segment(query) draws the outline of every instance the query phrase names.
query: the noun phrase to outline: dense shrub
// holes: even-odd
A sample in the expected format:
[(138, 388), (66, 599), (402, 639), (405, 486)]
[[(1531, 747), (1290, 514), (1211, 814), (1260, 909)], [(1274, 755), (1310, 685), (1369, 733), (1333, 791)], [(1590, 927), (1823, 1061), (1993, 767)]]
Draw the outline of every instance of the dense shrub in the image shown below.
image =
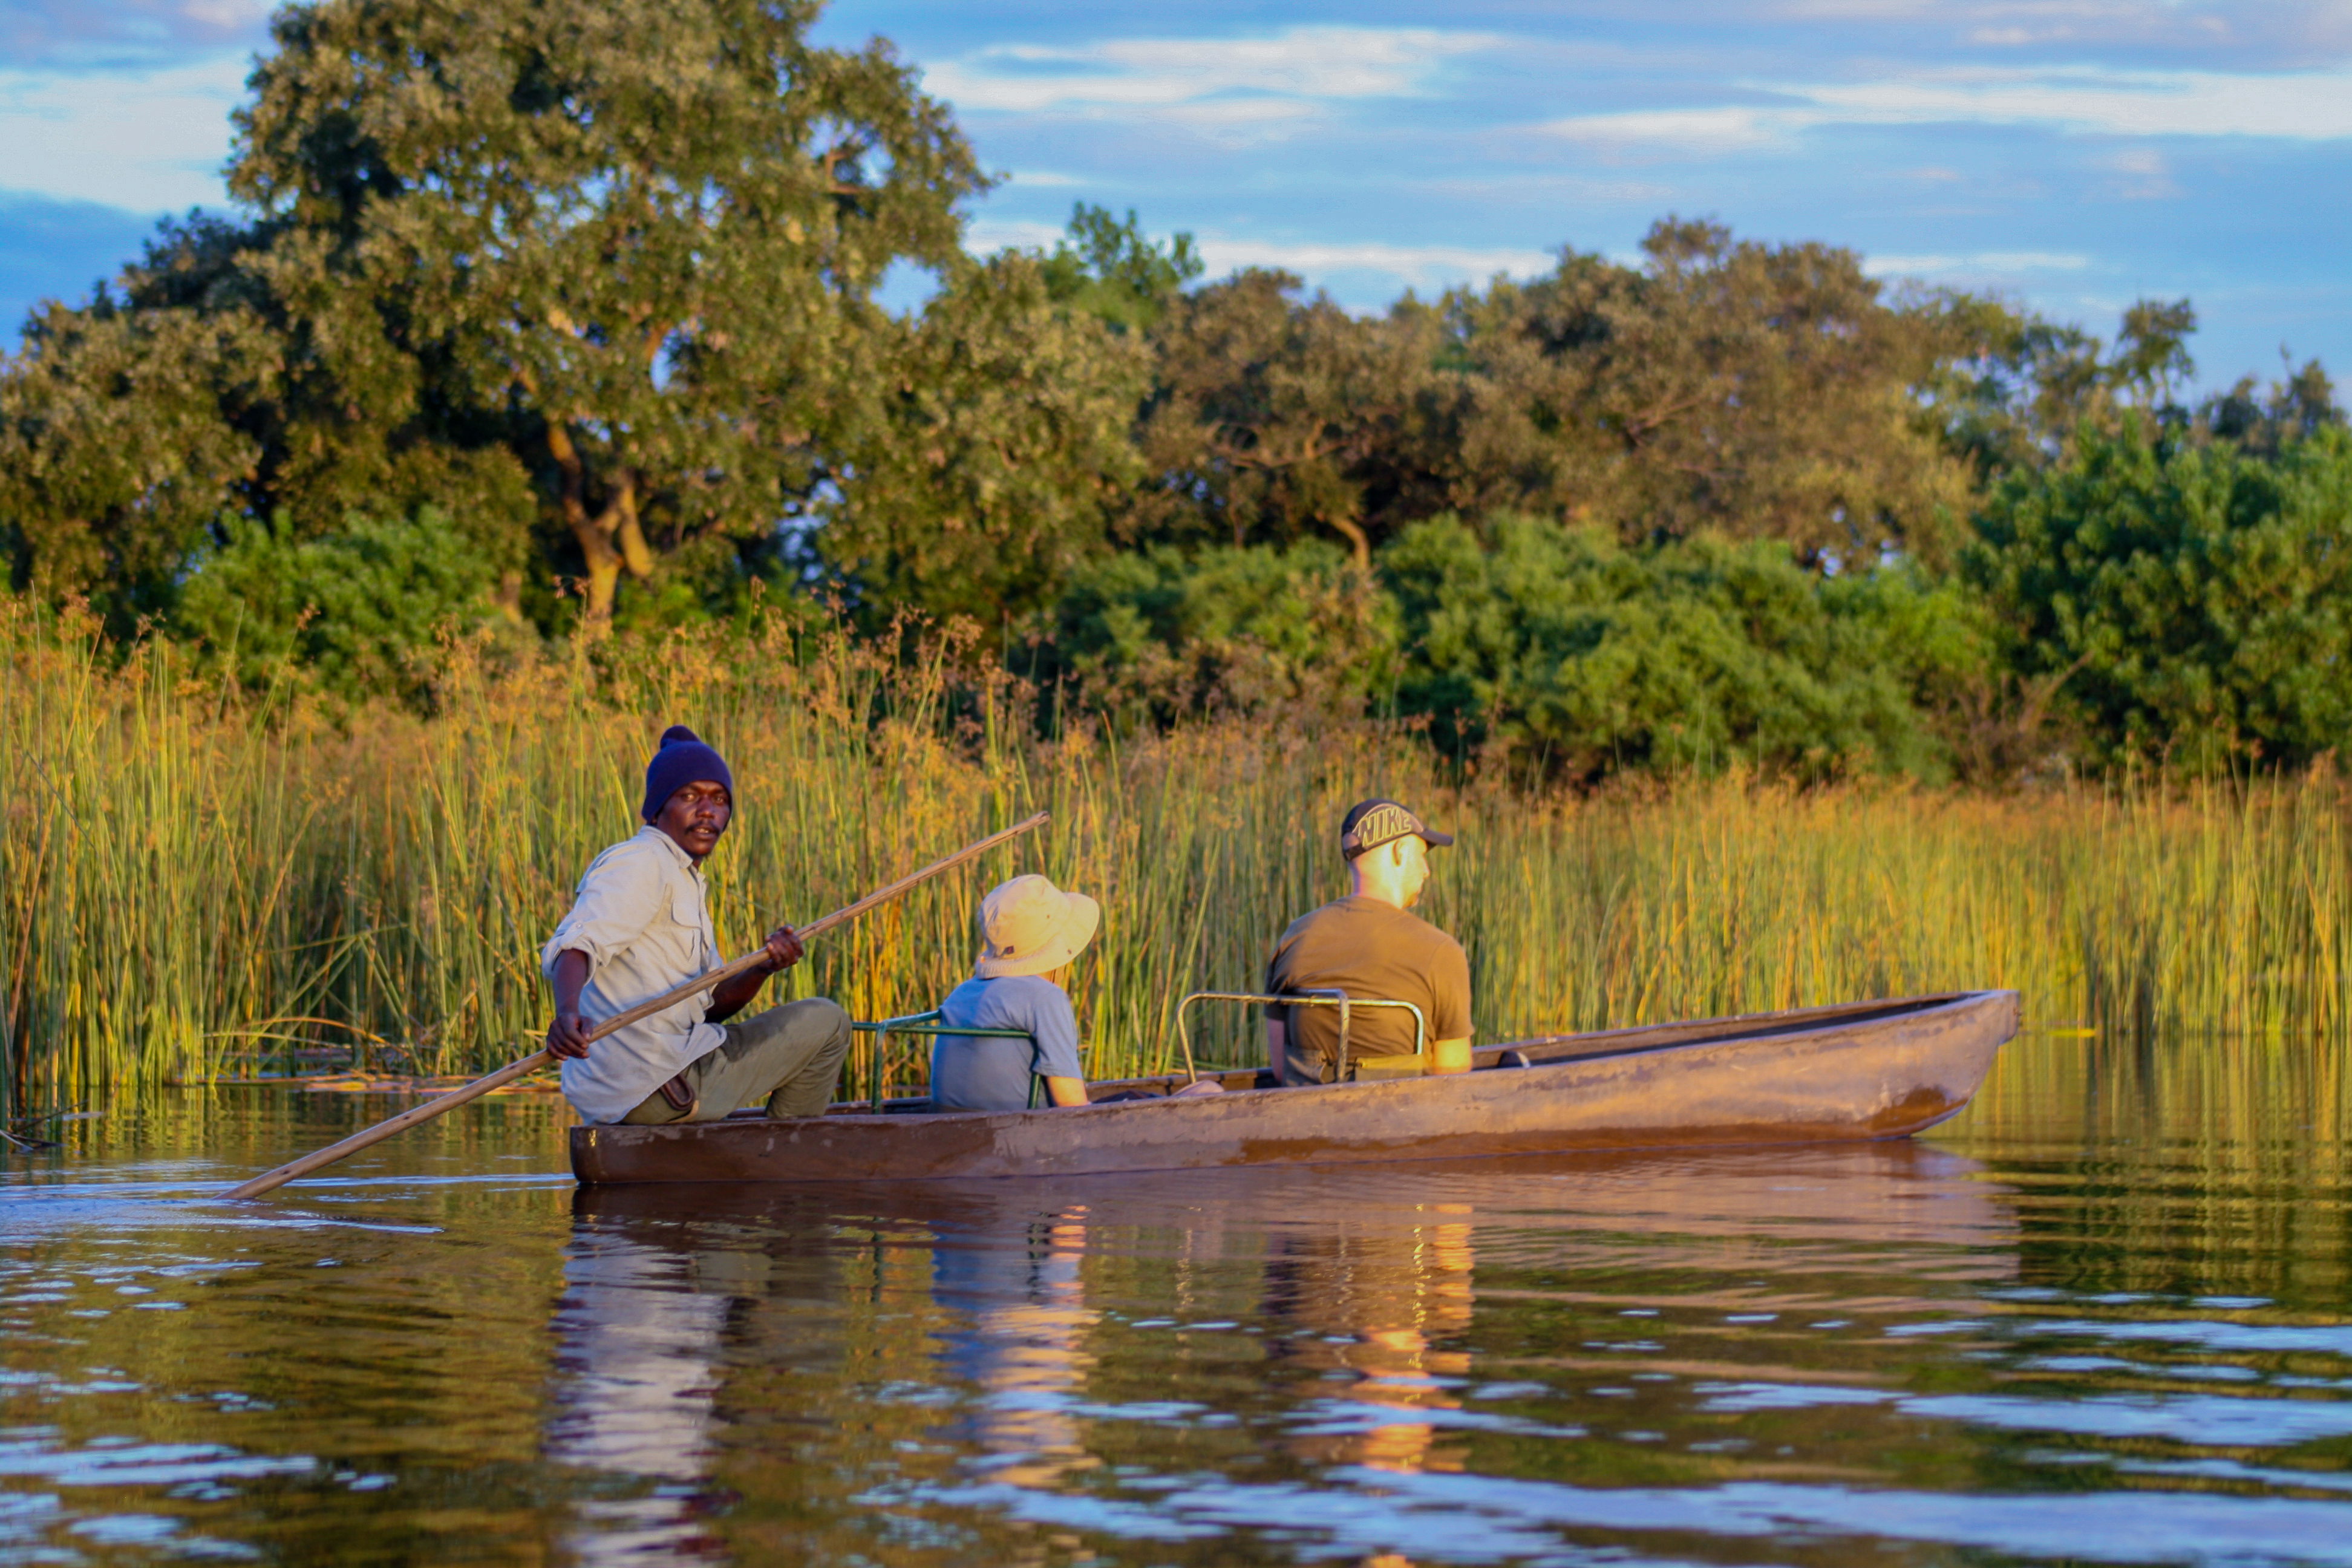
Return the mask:
[(1701, 539), (1644, 547), (1622, 545), (1606, 531), (1505, 513), (1475, 530), (1451, 515), (1409, 527), (1381, 552), (1369, 576), (1331, 544), (1146, 550), (1106, 558), (1084, 572), (1061, 601), (1041, 665), (1074, 689), (1077, 706), (1132, 722), (1216, 710), (1268, 712), (1302, 708), (1423, 719), (1446, 753), (1588, 781), (1631, 768), (1715, 773), (1737, 765), (1807, 779), (1888, 771), (1940, 778), (1951, 762), (1933, 721), (1956, 689), (1984, 680), (1990, 634), (1956, 584), (1931, 584), (1906, 568), (1826, 578), (1798, 564), (1785, 544)]
[(2248, 759), (2297, 762), (2346, 743), (2352, 721), (2352, 437), (2334, 427), (2284, 444), (2273, 458), (2252, 456), (2233, 446), (2152, 437), (2135, 420), (2113, 434), (2078, 431), (2062, 464), (2010, 478), (1989, 501), (1969, 569), (2011, 634), (2010, 659), (2030, 679), (2054, 685), (2105, 760), (2145, 755), (2192, 772)]
[(1628, 549), (1600, 530), (1507, 515), (1487, 521), (1485, 541), (1456, 518), (1441, 518), (1410, 528), (1381, 555), (1381, 576), (1398, 601), (1406, 633), (1398, 708), (1428, 716), (1439, 742), (1453, 751), (1518, 758), (1586, 780), (1630, 768), (1713, 772), (1736, 764), (1811, 778), (1883, 770), (1940, 777), (1948, 763), (1920, 707), (1929, 686), (1980, 668), (1986, 639), (1966, 605), (1950, 588), (1930, 587), (1898, 567), (1849, 579), (1822, 577), (1797, 565), (1785, 543), (1702, 539)]
[(340, 532), (310, 541), (294, 538), (282, 518), (268, 525), (234, 518), (227, 522), (228, 542), (205, 558), (182, 587), (173, 626), (236, 682), (256, 689), (283, 680), (348, 701), (391, 694), (418, 704), (425, 700), (432, 651), (449, 635), (496, 625), (490, 566), (446, 516), (429, 509), (410, 519), (350, 518)]
[(1126, 719), (1168, 721), (1187, 712), (1219, 710), (1255, 712), (1298, 706), (1356, 710), (1382, 701), (1394, 678), (1399, 626), (1392, 600), (1337, 546), (1309, 541), (1286, 549), (1265, 546), (1187, 550), (1165, 545), (1099, 558), (1078, 573), (1058, 605), (1044, 666), (1077, 685), (1083, 706)]

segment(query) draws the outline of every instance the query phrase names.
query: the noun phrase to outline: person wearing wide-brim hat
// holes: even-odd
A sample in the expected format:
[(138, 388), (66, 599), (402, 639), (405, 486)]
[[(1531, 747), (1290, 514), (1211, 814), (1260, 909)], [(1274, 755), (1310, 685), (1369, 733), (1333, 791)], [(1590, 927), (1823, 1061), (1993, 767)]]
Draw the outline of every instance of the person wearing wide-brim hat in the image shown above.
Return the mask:
[[(1446, 1074), (1469, 1070), (1472, 1027), (1467, 956), (1456, 940), (1409, 912), (1419, 900), (1431, 871), (1429, 852), (1454, 842), (1393, 799), (1375, 798), (1357, 803), (1341, 820), (1339, 847), (1351, 872), (1350, 894), (1297, 919), (1281, 936), (1268, 964), (1265, 991), (1279, 995), (1338, 988), (1352, 998), (1410, 1001), (1421, 1009), (1427, 1026), (1427, 1071)], [(1336, 1007), (1268, 1006), (1266, 1026), (1269, 1065), (1286, 1086), (1332, 1082), (1339, 1066), (1339, 1020)], [(1411, 1015), (1394, 1007), (1351, 1010), (1348, 1058), (1412, 1055), (1416, 1037)]]
[(940, 1034), (935, 1037), (931, 1072), (933, 1105), (940, 1110), (1017, 1110), (1030, 1108), (1041, 1086), (1045, 1102), (1056, 1107), (1087, 1105), (1074, 1013), (1066, 987), (1071, 967), (1098, 930), (1102, 908), (1085, 894), (1062, 891), (1043, 875), (1028, 874), (997, 886), (982, 900), (979, 920), (983, 944), (972, 975), (941, 1003), (941, 1026), (1023, 1030), (1029, 1039)]

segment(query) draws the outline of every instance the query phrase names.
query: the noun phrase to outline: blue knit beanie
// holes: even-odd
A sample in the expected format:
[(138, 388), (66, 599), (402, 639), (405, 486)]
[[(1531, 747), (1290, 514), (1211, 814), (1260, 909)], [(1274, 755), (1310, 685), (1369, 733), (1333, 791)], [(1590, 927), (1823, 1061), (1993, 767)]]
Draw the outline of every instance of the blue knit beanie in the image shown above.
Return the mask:
[(722, 784), (732, 797), (734, 787), (730, 769), (722, 757), (685, 725), (675, 725), (664, 731), (658, 750), (647, 765), (641, 818), (652, 823), (675, 791), (692, 783), (709, 781)]

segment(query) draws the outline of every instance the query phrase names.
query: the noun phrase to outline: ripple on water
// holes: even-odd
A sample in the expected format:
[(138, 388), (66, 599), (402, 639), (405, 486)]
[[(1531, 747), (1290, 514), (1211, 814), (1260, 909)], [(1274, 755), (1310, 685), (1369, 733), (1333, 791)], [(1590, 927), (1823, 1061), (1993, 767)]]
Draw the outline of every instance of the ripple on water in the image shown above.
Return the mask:
[(0, 1563), (236, 1554), (284, 1561), (415, 1561), (459, 1517), (473, 1560), (1022, 1561), (1328, 1563), (1395, 1554), (1423, 1563), (1949, 1563), (1953, 1553), (2117, 1563), (2352, 1563), (2352, 1240), (2341, 1142), (2198, 1143), (2042, 1092), (1929, 1144), (897, 1188), (570, 1191), (553, 1120), (513, 1110), (435, 1124), (367, 1170), (251, 1206), (219, 1204), (215, 1184), (342, 1129), (262, 1128), (239, 1166), (90, 1144), (91, 1164), (0, 1181)]

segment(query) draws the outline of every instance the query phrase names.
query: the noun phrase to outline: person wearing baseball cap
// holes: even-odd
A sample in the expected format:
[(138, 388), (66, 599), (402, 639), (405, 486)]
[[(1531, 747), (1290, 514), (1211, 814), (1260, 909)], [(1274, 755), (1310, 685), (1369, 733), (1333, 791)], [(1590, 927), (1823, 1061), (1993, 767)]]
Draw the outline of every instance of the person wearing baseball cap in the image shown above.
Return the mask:
[[(1299, 918), (1284, 931), (1268, 963), (1265, 990), (1272, 994), (1338, 988), (1352, 998), (1408, 1001), (1420, 1007), (1428, 1025), (1428, 1071), (1446, 1074), (1469, 1070), (1472, 1027), (1467, 956), (1455, 940), (1409, 912), (1418, 901), (1430, 874), (1429, 851), (1454, 842), (1397, 801), (1377, 797), (1352, 805), (1340, 823), (1339, 848), (1352, 877), (1350, 894)], [(1266, 1026), (1269, 1064), (1286, 1086), (1333, 1082), (1339, 1061), (1339, 1013), (1330, 1007), (1268, 1007)], [(1349, 1058), (1412, 1055), (1415, 1043), (1414, 1021), (1400, 1008), (1368, 1008), (1350, 1014)]]

